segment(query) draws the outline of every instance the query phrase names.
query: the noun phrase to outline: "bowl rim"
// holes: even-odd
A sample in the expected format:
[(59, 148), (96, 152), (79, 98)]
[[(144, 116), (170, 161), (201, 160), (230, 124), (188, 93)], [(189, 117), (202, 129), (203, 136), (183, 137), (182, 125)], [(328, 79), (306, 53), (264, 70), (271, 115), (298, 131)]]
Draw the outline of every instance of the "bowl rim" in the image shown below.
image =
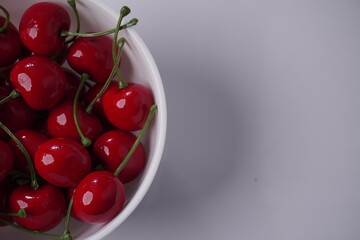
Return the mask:
[[(158, 141), (154, 149), (153, 160), (149, 166), (147, 172), (134, 195), (121, 212), (112, 220), (90, 237), (84, 238), (87, 240), (98, 240), (103, 238), (109, 234), (128, 218), (140, 203), (149, 189), (154, 179), (160, 163), (161, 161), (165, 145), (167, 124), (167, 114), (166, 99), (163, 85), (160, 74), (154, 59), (146, 45), (140, 36), (135, 30), (130, 28), (131, 29), (126, 29), (128, 34), (139, 48), (144, 60), (148, 64), (155, 79), (159, 79), (155, 83), (155, 89), (159, 90), (157, 105), (158, 105), (157, 116), (157, 121), (162, 123), (158, 125)], [(112, 18), (117, 19), (120, 14), (115, 12), (116, 11), (107, 5), (97, 0), (85, 0), (98, 6), (109, 14)]]

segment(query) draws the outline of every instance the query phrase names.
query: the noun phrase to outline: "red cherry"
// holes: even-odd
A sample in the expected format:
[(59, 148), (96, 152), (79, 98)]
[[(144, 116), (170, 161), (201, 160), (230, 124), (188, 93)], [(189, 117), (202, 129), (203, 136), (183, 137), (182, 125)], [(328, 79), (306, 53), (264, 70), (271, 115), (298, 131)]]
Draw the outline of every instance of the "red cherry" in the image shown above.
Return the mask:
[[(49, 115), (47, 124), (49, 133), (53, 138), (59, 138), (59, 137), (72, 139), (80, 142), (81, 139), (77, 130), (75, 124), (73, 113), (73, 101), (67, 101), (52, 109)], [(86, 113), (82, 106), (78, 103), (77, 112), (79, 125), (84, 135), (90, 139), (90, 140), (94, 140), (101, 134), (102, 128), (101, 122), (96, 118), (92, 115)]]
[[(8, 25), (6, 30), (5, 31), (0, 33), (0, 67), (7, 66), (15, 62), (21, 55), (23, 46), (20, 40), (19, 34), (15, 26), (10, 22), (9, 21), (9, 25)], [(0, 16), (0, 26), (3, 26), (6, 20), (4, 17)]]
[(114, 65), (112, 55), (112, 39), (107, 36), (99, 36), (97, 37), (85, 37), (79, 38), (73, 42), (69, 49), (67, 56), (67, 60), (70, 67), (80, 74), (85, 73), (89, 74), (91, 79), (96, 82), (101, 83), (105, 83), (109, 76), (111, 72)]
[(39, 56), (32, 56), (19, 61), (13, 68), (10, 75), (11, 82), (20, 93), (30, 107), (37, 110), (48, 109), (52, 108), (55, 105), (61, 100), (64, 94), (66, 85), (66, 77), (64, 72), (60, 66), (54, 61), (48, 58)]
[(142, 129), (150, 110), (150, 107), (154, 104), (154, 100), (151, 91), (147, 88), (142, 85), (134, 83), (129, 83), (127, 87), (121, 88), (117, 86), (112, 87), (107, 90), (103, 96), (102, 100), (103, 104), (103, 108), (106, 116), (110, 123), (120, 129), (130, 131), (134, 131)]
[(84, 177), (76, 188), (74, 195), (72, 212), (81, 220), (88, 223), (102, 223), (110, 221), (113, 218), (121, 211), (125, 201), (125, 190), (123, 185), (115, 175), (106, 171), (95, 171)]
[[(96, 157), (106, 170), (113, 172), (116, 170), (130, 150), (136, 140), (136, 136), (128, 132), (123, 131), (119, 130), (114, 130), (105, 133), (98, 138), (94, 144), (93, 148), (93, 152)], [(127, 163), (123, 169), (118, 176), (122, 183), (127, 183), (135, 179), (143, 170), (145, 168), (146, 160), (145, 152), (142, 144), (140, 143)]]
[[(0, 121), (6, 126), (13, 132), (17, 131), (24, 128), (32, 128), (36, 120), (36, 112), (27, 105), (23, 99), (19, 98), (13, 98), (0, 106), (0, 112), (5, 114), (0, 114)], [(9, 95), (10, 91), (0, 87), (0, 99), (2, 99)], [(10, 137), (2, 130), (0, 130), (0, 139), (6, 140)]]
[(57, 225), (61, 221), (65, 214), (66, 209), (65, 204), (65, 200), (64, 195), (61, 190), (51, 185), (43, 185), (36, 189), (32, 188), (30, 185), (26, 184), (16, 188), (11, 194), (9, 198), (9, 205), (11, 212), (17, 212), (21, 208), (25, 209), (26, 214), (25, 218), (18, 217), (14, 217), (15, 221), (21, 226), (28, 229), (36, 231), (46, 231), (51, 229)]
[(14, 164), (14, 154), (12, 150), (9, 145), (2, 141), (0, 141), (0, 182), (4, 180), (12, 169)]
[(19, 27), (19, 32), (21, 40), (26, 47), (37, 55), (46, 56), (51, 56), (60, 52), (64, 46), (65, 37), (61, 37), (60, 34), (62, 30), (68, 31), (70, 27), (70, 17), (66, 10), (58, 4), (47, 2), (41, 2), (33, 5), (26, 10), (22, 16)]
[[(93, 106), (92, 111), (93, 114), (99, 118), (102, 122), (107, 123), (108, 123), (108, 121), (105, 115), (103, 108), (102, 100), (103, 94), (96, 102)], [(85, 96), (85, 102), (87, 105), (91, 103), (93, 99), (97, 96), (103, 87), (105, 85), (101, 84), (97, 84), (93, 86), (87, 91), (87, 92)], [(113, 87), (117, 85), (116, 84), (115, 82), (109, 85), (109, 87)]]
[[(18, 138), (28, 152), (32, 159), (33, 159), (36, 151), (42, 143), (43, 143), (49, 139), (50, 138), (46, 135), (37, 131), (30, 129), (23, 129), (18, 131), (14, 134), (17, 138)], [(30, 172), (27, 161), (23, 153), (16, 143), (11, 139), (9, 143), (12, 148), (14, 152), (15, 158), (15, 168), (22, 172), (26, 173), (30, 175)]]
[(52, 184), (59, 187), (72, 187), (77, 185), (80, 181), (91, 169), (91, 159), (87, 150), (78, 143), (69, 139), (55, 138), (47, 141), (40, 145), (40, 146), (36, 152), (34, 159), (35, 167), (38, 173), (43, 179)]

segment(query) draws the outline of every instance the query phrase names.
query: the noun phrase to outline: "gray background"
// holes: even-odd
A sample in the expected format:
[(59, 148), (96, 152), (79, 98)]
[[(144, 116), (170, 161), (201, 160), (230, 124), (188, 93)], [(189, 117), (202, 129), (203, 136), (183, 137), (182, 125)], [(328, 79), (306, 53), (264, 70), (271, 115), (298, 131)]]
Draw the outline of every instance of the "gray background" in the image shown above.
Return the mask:
[(168, 129), (166, 149), (159, 171), (147, 195), (135, 212), (105, 240), (125, 239), (172, 240), (198, 239), (287, 240), (360, 240), (360, 147), (360, 1), (304, 0), (300, 1), (270, 0), (187, 0), (177, 1), (155, 0), (137, 0), (127, 1), (102, 0), (116, 10), (126, 3), (133, 11), (132, 16), (138, 17), (140, 21), (136, 29), (148, 46), (158, 65), (166, 91), (168, 107)]

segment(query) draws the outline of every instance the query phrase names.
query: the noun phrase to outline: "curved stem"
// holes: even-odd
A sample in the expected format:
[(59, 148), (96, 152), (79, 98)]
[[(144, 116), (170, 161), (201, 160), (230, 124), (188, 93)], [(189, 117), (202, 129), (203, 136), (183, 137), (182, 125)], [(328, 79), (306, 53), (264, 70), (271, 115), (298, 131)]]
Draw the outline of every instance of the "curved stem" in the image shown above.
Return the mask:
[(39, 185), (37, 181), (35, 170), (30, 156), (28, 152), (24, 146), (16, 136), (1, 122), (0, 123), (0, 128), (2, 128), (12, 139), (17, 145), (20, 149), (24, 155), (27, 161), (28, 165), (31, 175), (31, 187), (36, 189), (37, 187), (38, 189)]
[(63, 235), (65, 240), (71, 240), (72, 238), (72, 236), (69, 229), (70, 225), (70, 218), (73, 202), (73, 196), (72, 196), (69, 203), (65, 219), (65, 229)]
[(115, 65), (114, 65), (112, 70), (108, 78), (103, 87), (97, 95), (92, 101), (86, 108), (86, 112), (90, 114), (93, 108), (93, 107), (98, 100), (105, 92), (106, 91), (115, 75), (117, 66), (119, 62), (122, 54), (122, 50), (124, 45), (126, 41), (125, 38), (121, 38), (118, 42), (119, 46), (119, 50), (117, 54), (115, 62), (118, 63)]
[(8, 95), (8, 96), (0, 100), (0, 105), (1, 105), (5, 103), (11, 99), (16, 98), (21, 96), (20, 93), (14, 90)]
[(63, 235), (59, 235), (47, 233), (44, 232), (34, 231), (27, 229), (13, 223), (12, 223), (0, 218), (0, 222), (7, 225), (22, 231), (25, 232), (29, 233), (43, 236), (53, 238), (60, 239), (64, 239)]
[(4, 7), (0, 5), (0, 9), (4, 12), (5, 16), (5, 20), (6, 19), (4, 24), (0, 29), (0, 33), (5, 32), (7, 29), (10, 22), (10, 17), (9, 13)]
[[(71, 8), (72, 8), (76, 18), (76, 33), (79, 33), (80, 31), (80, 18), (77, 8), (76, 4), (76, 0), (67, 0), (68, 6), (69, 4)], [(76, 39), (76, 36), (73, 36), (73, 37), (65, 42), (65, 44), (68, 44), (72, 42)]]
[(79, 125), (78, 118), (77, 110), (78, 100), (81, 90), (83, 87), (87, 79), (89, 79), (89, 75), (85, 73), (83, 73), (81, 77), (81, 81), (79, 85), (74, 99), (73, 106), (73, 114), (75, 125), (79, 135), (80, 135), (82, 145), (85, 147), (87, 147), (91, 145), (91, 140), (85, 136), (84, 135)]
[(22, 208), (20, 208), (18, 212), (14, 213), (11, 213), (0, 211), (0, 215), (12, 216), (17, 217), (23, 218), (26, 217), (26, 213), (24, 209)]
[(117, 42), (118, 36), (123, 18), (128, 15), (131, 11), (127, 6), (121, 7), (120, 14), (116, 27), (115, 26), (114, 37), (112, 47), (112, 52), (113, 62), (115, 67), (116, 73), (117, 74), (120, 88), (126, 87), (128, 85), (122, 77), (118, 65), (117, 60), (116, 62), (117, 55), (116, 50), (117, 52)]
[(151, 106), (150, 111), (148, 115), (147, 119), (144, 125), (132, 147), (127, 154), (124, 159), (114, 173), (115, 176), (118, 176), (129, 160), (139, 144), (140, 144), (141, 140), (149, 126), (150, 123), (156, 110), (157, 110), (157, 104), (156, 106), (155, 104)]

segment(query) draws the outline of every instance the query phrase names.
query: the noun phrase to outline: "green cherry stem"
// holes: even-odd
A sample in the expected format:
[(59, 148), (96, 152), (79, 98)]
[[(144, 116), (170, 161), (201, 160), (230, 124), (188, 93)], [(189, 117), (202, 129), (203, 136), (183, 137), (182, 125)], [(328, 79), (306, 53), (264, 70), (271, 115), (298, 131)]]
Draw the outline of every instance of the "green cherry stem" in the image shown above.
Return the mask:
[(115, 68), (116, 74), (118, 77), (119, 85), (120, 83), (121, 87), (126, 87), (127, 85), (127, 84), (124, 80), (121, 75), (120, 70), (118, 66), (118, 62), (116, 61), (117, 57), (117, 52), (116, 54), (117, 48), (117, 42), (118, 36), (123, 18), (128, 15), (131, 11), (129, 7), (125, 6), (123, 7), (122, 7), (120, 11), (120, 15), (116, 26), (115, 29), (113, 42), (112, 47), (112, 54), (114, 66), (116, 66)]
[(31, 187), (36, 189), (40, 186), (39, 185), (37, 181), (36, 175), (33, 163), (30, 156), (28, 152), (24, 146), (16, 136), (1, 122), (0, 123), (0, 128), (2, 128), (10, 137), (17, 145), (20, 149), (24, 155), (27, 161), (28, 165), (31, 175)]
[[(67, 0), (68, 5), (72, 8), (76, 18), (76, 33), (79, 33), (80, 31), (80, 17), (77, 9), (76, 0)], [(73, 37), (65, 42), (65, 44), (68, 44), (72, 42), (76, 39), (76, 36), (73, 36)]]
[(11, 99), (20, 97), (21, 96), (20, 93), (14, 90), (8, 95), (8, 96), (0, 100), (0, 105), (4, 104), (5, 103)]
[(117, 54), (115, 62), (117, 63), (116, 65), (114, 64), (112, 71), (109, 76), (103, 87), (97, 95), (92, 101), (86, 108), (86, 112), (91, 114), (93, 107), (98, 100), (105, 92), (109, 86), (116, 73), (116, 69), (119, 62), (122, 54), (122, 50), (124, 45), (126, 41), (125, 38), (122, 38), (118, 40), (119, 50)]
[(85, 136), (84, 135), (79, 125), (78, 118), (77, 110), (78, 100), (81, 90), (84, 86), (86, 81), (89, 79), (89, 75), (85, 73), (84, 72), (81, 76), (81, 81), (79, 85), (74, 99), (73, 106), (73, 114), (75, 125), (79, 135), (80, 135), (82, 145), (85, 147), (89, 147), (91, 144), (91, 140)]
[(18, 212), (15, 213), (11, 213), (0, 211), (0, 215), (4, 215), (9, 216), (19, 217), (23, 218), (26, 217), (26, 213), (24, 209), (22, 208), (20, 208)]
[[(109, 30), (100, 32), (92, 33), (80, 33), (65, 31), (63, 30), (60, 34), (60, 36), (68, 36), (85, 37), (92, 37), (108, 35), (115, 32), (115, 29), (111, 29)], [(137, 18), (133, 18), (127, 23), (121, 26), (120, 29), (121, 30), (134, 26), (138, 23), (138, 19)]]
[(24, 228), (16, 224), (12, 223), (0, 218), (0, 222), (7, 225), (17, 229), (21, 231), (37, 235), (41, 235), (41, 236), (53, 238), (57, 239), (61, 239), (65, 240), (63, 235), (59, 235), (47, 233), (44, 232), (34, 231)]
[(140, 143), (142, 138), (147, 130), (154, 115), (157, 109), (157, 105), (153, 104), (155, 105), (152, 105), (146, 121), (136, 140), (126, 156), (114, 173), (115, 176), (118, 176), (119, 174), (125, 166)]
[(4, 7), (0, 5), (0, 9), (4, 12), (5, 16), (6, 19), (4, 24), (3, 25), (2, 27), (1, 25), (0, 32), (0, 33), (5, 32), (7, 29), (10, 22), (10, 17), (9, 13)]
[(65, 219), (65, 229), (63, 235), (63, 239), (66, 240), (72, 240), (72, 236), (69, 229), (70, 227), (70, 217), (73, 204), (73, 197), (71, 197), (66, 214)]

